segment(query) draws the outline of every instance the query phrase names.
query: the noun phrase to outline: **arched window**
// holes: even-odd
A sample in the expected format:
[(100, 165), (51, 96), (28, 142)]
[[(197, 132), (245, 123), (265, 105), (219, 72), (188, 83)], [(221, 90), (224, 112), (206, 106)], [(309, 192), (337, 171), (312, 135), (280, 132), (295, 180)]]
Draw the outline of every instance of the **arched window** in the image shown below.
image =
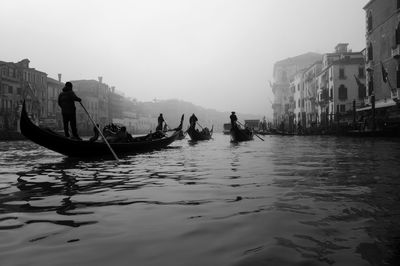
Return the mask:
[(372, 30), (373, 24), (372, 17), (372, 13), (373, 12), (369, 11), (367, 17), (367, 32), (369, 32)]
[(397, 9), (399, 9), (400, 7), (400, 0), (397, 0)]
[(347, 89), (342, 83), (339, 87), (338, 96), (339, 100), (347, 100)]
[(396, 46), (400, 44), (400, 22), (399, 22), (396, 29), (395, 36), (395, 44)]
[(368, 45), (367, 54), (367, 61), (373, 60), (373, 47), (371, 41)]

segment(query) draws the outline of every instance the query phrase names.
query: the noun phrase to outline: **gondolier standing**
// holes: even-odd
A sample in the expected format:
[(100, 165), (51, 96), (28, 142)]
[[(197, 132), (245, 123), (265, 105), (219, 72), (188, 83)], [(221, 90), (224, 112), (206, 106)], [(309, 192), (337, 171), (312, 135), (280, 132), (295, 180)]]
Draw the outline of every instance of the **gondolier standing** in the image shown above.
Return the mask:
[(163, 119), (163, 115), (161, 112), (158, 118), (158, 126), (156, 127), (156, 131), (162, 131), (163, 127), (163, 122), (165, 122), (164, 117)]
[(81, 98), (77, 97), (73, 90), (72, 91), (73, 86), (71, 82), (66, 82), (66, 83), (63, 89), (58, 98), (58, 103), (61, 108), (62, 112), (64, 131), (66, 137), (70, 137), (69, 130), (69, 124), (70, 124), (72, 132), (73, 137), (80, 140), (80, 138), (77, 132), (76, 121), (76, 112), (75, 101), (80, 102), (81, 102)]
[(199, 119), (195, 116), (194, 112), (189, 119), (190, 127), (195, 128), (196, 124), (198, 120)]
[(234, 110), (233, 113), (232, 111), (230, 116), (231, 124), (231, 128), (237, 127), (236, 121), (238, 120), (236, 115), (235, 114)]

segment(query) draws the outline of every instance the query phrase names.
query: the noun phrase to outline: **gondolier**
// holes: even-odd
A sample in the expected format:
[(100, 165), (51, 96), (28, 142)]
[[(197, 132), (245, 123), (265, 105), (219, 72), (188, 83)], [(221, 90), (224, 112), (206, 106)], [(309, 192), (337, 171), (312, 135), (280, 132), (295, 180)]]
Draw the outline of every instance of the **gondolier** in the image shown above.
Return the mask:
[(71, 127), (73, 137), (80, 140), (80, 138), (77, 132), (76, 121), (76, 112), (75, 101), (80, 102), (81, 102), (81, 98), (77, 97), (73, 90), (72, 91), (73, 86), (71, 82), (66, 82), (64, 87), (58, 98), (58, 103), (61, 108), (62, 112), (64, 131), (66, 137), (70, 137), (69, 130), (69, 124)]
[(194, 112), (189, 119), (190, 126), (191, 128), (195, 128), (196, 124), (198, 120), (199, 119), (195, 116)]
[(232, 111), (230, 116), (231, 124), (231, 128), (236, 127), (237, 127), (236, 121), (238, 120), (236, 115), (234, 111)]

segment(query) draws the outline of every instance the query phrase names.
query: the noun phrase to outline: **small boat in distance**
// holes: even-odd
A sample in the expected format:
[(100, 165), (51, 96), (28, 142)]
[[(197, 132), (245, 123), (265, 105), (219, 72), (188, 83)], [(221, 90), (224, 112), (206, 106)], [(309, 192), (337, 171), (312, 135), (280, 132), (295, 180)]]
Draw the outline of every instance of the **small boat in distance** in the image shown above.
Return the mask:
[(208, 128), (204, 128), (200, 131), (195, 129), (196, 128), (190, 127), (188, 128), (187, 132), (189, 135), (192, 141), (209, 140), (212, 138), (213, 130), (213, 125), (210, 131)]
[(230, 132), (231, 138), (231, 142), (237, 142), (253, 140), (253, 133), (250, 129), (246, 128), (243, 129), (238, 126), (234, 126), (236, 127), (231, 128)]
[[(22, 108), (20, 122), (21, 133), (28, 139), (39, 145), (56, 152), (71, 157), (83, 158), (86, 157), (92, 157), (111, 156), (112, 154), (106, 143), (97, 141), (93, 142), (86, 140), (78, 140), (65, 137), (49, 129), (38, 127), (31, 121), (27, 113), (25, 103), (24, 101)], [(165, 148), (176, 140), (182, 128), (183, 115), (180, 124), (177, 128), (161, 136), (159, 131), (144, 136), (134, 137), (132, 141), (124, 143), (109, 143), (116, 154), (141, 153)]]
[(224, 124), (223, 125), (223, 134), (228, 135), (230, 134), (231, 124), (232, 123), (226, 123)]

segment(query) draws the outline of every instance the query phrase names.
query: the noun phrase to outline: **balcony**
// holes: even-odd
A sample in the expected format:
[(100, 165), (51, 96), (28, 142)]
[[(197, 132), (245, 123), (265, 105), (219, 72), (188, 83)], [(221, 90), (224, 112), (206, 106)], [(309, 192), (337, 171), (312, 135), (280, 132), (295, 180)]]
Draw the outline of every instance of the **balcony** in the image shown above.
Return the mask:
[(391, 56), (394, 58), (399, 59), (400, 57), (400, 44), (397, 44), (397, 46), (393, 48), (392, 48), (391, 52)]
[(365, 66), (367, 71), (373, 71), (374, 65), (374, 61), (372, 60), (370, 60), (366, 62)]

